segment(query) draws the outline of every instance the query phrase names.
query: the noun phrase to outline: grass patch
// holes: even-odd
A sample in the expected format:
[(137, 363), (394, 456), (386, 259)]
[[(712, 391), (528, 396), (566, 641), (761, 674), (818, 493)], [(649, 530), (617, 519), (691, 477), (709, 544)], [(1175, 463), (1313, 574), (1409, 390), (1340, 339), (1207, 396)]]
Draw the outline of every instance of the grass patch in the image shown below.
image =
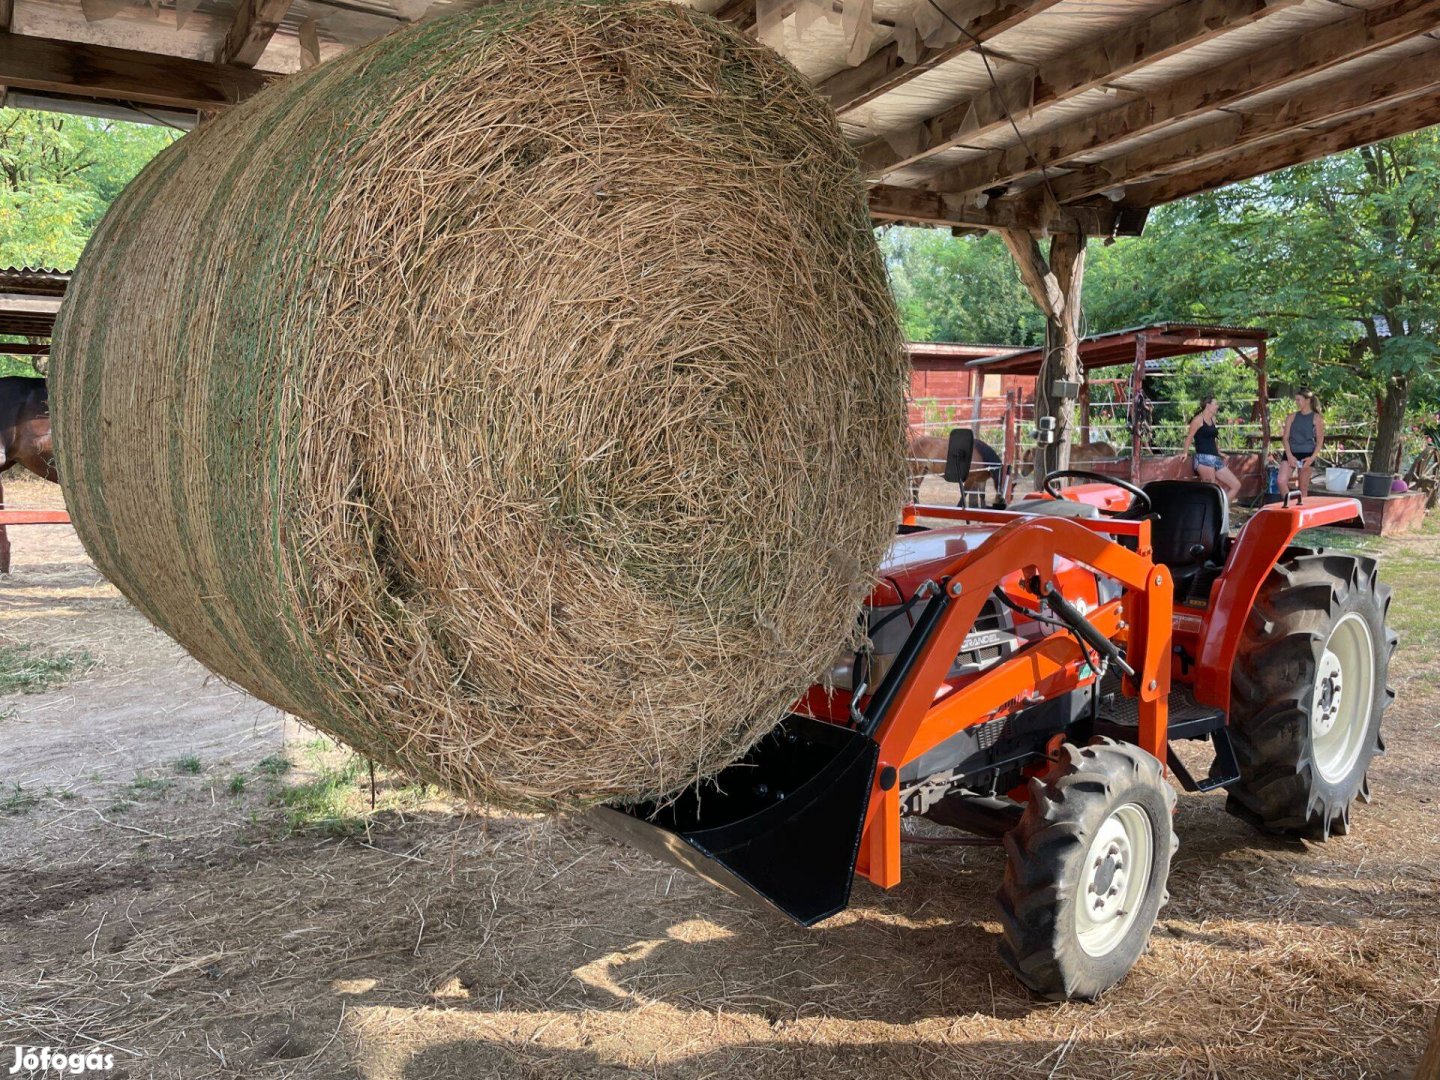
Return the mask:
[(136, 791), (157, 794), (162, 794), (170, 789), (174, 782), (167, 778), (137, 774), (130, 786)]
[(175, 761), (173, 765), (174, 769), (177, 773), (188, 775), (198, 775), (203, 771), (203, 765), (201, 759), (195, 755), (185, 755)]
[(258, 771), (270, 777), (278, 777), (290, 771), (293, 766), (291, 761), (283, 755), (270, 755), (260, 760), (256, 766)]
[(285, 834), (301, 832), (337, 838), (351, 837), (367, 832), (376, 813), (413, 811), (446, 797), (440, 788), (376, 767), (373, 800), (370, 782), (371, 762), (364, 757), (331, 747), (321, 760), (306, 766), (305, 777), (292, 785), (274, 791), (271, 803), (283, 809)]
[(97, 664), (95, 657), (84, 649), (58, 651), (42, 649), (31, 645), (0, 646), (0, 694), (17, 693), (39, 693), (58, 688), (73, 678), (90, 670)]
[(1427, 651), (1440, 648), (1440, 574), (1435, 571), (1436, 558), (1416, 553), (1406, 552), (1388, 556), (1381, 564), (1381, 579), (1392, 587), (1393, 597), (1388, 622), (1401, 636), (1401, 646), (1408, 651), (1414, 649)]
[(362, 799), (358, 781), (366, 772), (368, 762), (357, 756), (350, 756), (340, 767), (322, 766), (313, 777), (279, 792), (276, 801), (286, 812), (286, 823), (289, 831), (316, 832), (326, 836), (341, 837), (357, 835), (365, 830), (368, 803)]
[(240, 796), (245, 792), (247, 784), (246, 777), (242, 774), (234, 774), (226, 784), (226, 791), (232, 796)]
[(0, 795), (0, 813), (7, 816), (20, 814), (29, 810), (39, 803), (39, 796), (25, 789), (20, 784), (13, 784)]
[(1295, 541), (1307, 547), (1317, 547), (1332, 551), (1367, 555), (1377, 557), (1385, 555), (1384, 542), (1380, 537), (1355, 529), (1327, 528), (1323, 527), (1302, 531)]

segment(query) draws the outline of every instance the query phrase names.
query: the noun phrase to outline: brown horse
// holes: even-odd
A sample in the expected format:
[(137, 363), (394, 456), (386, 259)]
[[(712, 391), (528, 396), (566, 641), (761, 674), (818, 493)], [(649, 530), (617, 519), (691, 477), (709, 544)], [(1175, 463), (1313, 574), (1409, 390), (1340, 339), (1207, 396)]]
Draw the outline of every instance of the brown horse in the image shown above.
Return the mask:
[[(910, 472), (911, 502), (918, 501), (920, 487), (926, 475), (943, 474), (950, 437), (924, 435), (912, 429), (907, 457)], [(977, 438), (974, 443), (973, 462), (969, 475), (963, 486), (965, 490), (985, 492), (989, 483), (994, 482), (997, 500), (1000, 494), (1001, 459), (993, 448)]]
[[(46, 480), (59, 483), (53, 456), (47, 385), (43, 378), (11, 376), (0, 378), (0, 475), (18, 464)], [(11, 547), (4, 525), (0, 525), (0, 573), (9, 574)], [(0, 505), (3, 505), (3, 488), (0, 488)]]
[[(1070, 469), (1093, 469), (1095, 465), (1113, 464), (1119, 460), (1120, 451), (1113, 445), (1107, 442), (1073, 443), (1070, 448)], [(1034, 474), (1035, 450), (1032, 448), (1024, 454), (1019, 474), (1025, 478)]]

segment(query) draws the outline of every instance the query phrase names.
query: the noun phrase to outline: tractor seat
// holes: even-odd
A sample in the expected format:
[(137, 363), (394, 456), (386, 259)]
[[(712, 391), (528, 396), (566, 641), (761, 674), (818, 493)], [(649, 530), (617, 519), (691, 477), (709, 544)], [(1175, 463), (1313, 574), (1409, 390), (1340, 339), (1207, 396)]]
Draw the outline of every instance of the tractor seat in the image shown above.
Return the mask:
[(1198, 481), (1164, 480), (1148, 483), (1144, 489), (1151, 502), (1153, 559), (1171, 570), (1177, 597), (1204, 598), (1208, 593), (1209, 582), (1222, 567), (1227, 553), (1229, 521), (1228, 499), (1221, 487)]

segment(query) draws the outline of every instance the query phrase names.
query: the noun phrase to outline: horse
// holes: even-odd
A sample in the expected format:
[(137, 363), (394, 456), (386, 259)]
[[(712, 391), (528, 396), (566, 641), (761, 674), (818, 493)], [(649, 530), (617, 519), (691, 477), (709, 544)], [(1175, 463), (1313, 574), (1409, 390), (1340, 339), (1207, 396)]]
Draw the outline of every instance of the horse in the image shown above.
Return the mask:
[[(1070, 448), (1070, 467), (1081, 469), (1089, 468), (1096, 464), (1112, 464), (1119, 460), (1120, 451), (1112, 444), (1105, 442), (1077, 443), (1072, 444)], [(1033, 475), (1036, 450), (1032, 448), (1024, 454), (1019, 474), (1024, 478)]]
[[(911, 502), (918, 501), (920, 488), (925, 475), (943, 474), (948, 448), (948, 437), (925, 435), (912, 429), (907, 456), (910, 473)], [(974, 443), (972, 466), (968, 477), (963, 486), (965, 490), (986, 492), (987, 483), (994, 482), (996, 498), (1000, 497), (1001, 475), (1001, 458), (992, 447), (977, 438)]]
[[(17, 465), (48, 481), (58, 483), (52, 448), (52, 437), (47, 384), (43, 378), (10, 376), (0, 378), (0, 475)], [(10, 573), (11, 547), (5, 527), (0, 523), (0, 574)], [(3, 505), (3, 488), (0, 488), (0, 505)]]

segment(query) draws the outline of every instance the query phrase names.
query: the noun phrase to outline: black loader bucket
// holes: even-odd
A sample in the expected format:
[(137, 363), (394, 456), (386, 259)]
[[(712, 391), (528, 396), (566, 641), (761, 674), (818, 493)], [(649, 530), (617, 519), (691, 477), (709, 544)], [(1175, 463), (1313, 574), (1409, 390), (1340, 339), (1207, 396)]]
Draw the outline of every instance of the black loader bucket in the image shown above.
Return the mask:
[[(807, 927), (837, 913), (847, 906), (879, 753), (875, 735), (951, 601), (947, 590), (926, 582), (900, 611), (928, 597), (928, 601), (854, 729), (792, 714), (788, 716), (735, 765), (669, 799), (628, 806), (604, 806), (592, 811), (594, 824), (612, 836), (680, 866), (743, 897), (757, 898)], [(864, 697), (863, 682), (853, 697)]]
[(611, 836), (680, 866), (738, 895), (760, 900), (807, 927), (844, 909), (848, 901), (879, 748), (873, 739), (860, 731), (791, 714), (735, 765), (661, 803), (600, 807), (591, 812), (593, 823)]

